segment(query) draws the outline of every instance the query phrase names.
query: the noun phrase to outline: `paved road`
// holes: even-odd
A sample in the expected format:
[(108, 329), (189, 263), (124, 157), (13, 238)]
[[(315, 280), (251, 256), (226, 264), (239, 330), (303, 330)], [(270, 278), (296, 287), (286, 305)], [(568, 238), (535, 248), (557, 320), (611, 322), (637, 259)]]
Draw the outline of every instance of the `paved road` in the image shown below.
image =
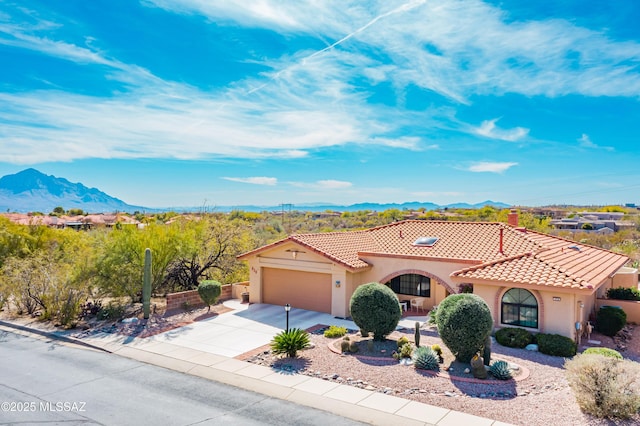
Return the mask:
[(51, 424), (162, 425), (220, 424), (237, 425), (355, 425), (359, 423), (328, 413), (204, 379), (149, 365), (111, 354), (64, 345), (58, 342), (27, 337), (0, 330), (0, 424), (29, 424), (47, 422)]

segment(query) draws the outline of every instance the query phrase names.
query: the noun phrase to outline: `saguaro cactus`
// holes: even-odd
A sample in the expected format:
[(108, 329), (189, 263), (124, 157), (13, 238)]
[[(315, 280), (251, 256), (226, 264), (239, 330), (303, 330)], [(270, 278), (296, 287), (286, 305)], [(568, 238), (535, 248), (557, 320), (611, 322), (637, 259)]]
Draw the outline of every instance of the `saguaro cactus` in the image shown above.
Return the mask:
[(147, 247), (145, 251), (144, 270), (144, 276), (142, 296), (143, 300), (143, 307), (144, 319), (148, 319), (150, 315), (151, 284), (151, 269), (152, 257), (151, 250)]
[(421, 337), (420, 330), (420, 323), (417, 321), (416, 320), (414, 334), (415, 345), (416, 347), (420, 347), (420, 335)]

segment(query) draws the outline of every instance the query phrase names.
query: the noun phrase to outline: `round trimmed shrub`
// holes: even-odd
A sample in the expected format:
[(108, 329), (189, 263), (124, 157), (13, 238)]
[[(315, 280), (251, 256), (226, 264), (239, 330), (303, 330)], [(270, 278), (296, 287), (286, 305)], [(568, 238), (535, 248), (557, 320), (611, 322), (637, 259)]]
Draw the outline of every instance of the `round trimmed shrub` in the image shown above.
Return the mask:
[(607, 336), (614, 336), (625, 326), (627, 317), (623, 309), (611, 306), (602, 306), (598, 312), (596, 318), (596, 330)]
[(394, 331), (402, 315), (399, 301), (395, 293), (388, 287), (375, 281), (358, 287), (354, 292), (350, 301), (350, 309), (352, 320), (360, 329), (364, 337), (366, 333), (373, 333), (373, 339), (377, 341), (384, 341), (387, 335)]
[(200, 297), (210, 310), (210, 306), (216, 303), (218, 298), (221, 294), (221, 283), (213, 280), (203, 280), (198, 286), (197, 290)]
[(600, 355), (617, 359), (623, 359), (623, 356), (616, 350), (604, 347), (592, 347), (584, 350), (582, 353), (586, 355), (591, 354)]
[(495, 335), (496, 341), (500, 344), (504, 346), (518, 348), (525, 348), (528, 344), (532, 343), (533, 337), (531, 333), (527, 330), (521, 328), (511, 327), (506, 327), (496, 331)]
[(493, 322), (490, 310), (485, 301), (475, 294), (455, 294), (447, 297), (439, 304), (436, 320), (439, 334), (442, 340), (459, 362), (469, 363), (472, 357), (483, 349), (486, 339), (492, 331)]
[(565, 336), (554, 334), (537, 334), (537, 341), (539, 353), (540, 352), (548, 355), (564, 357), (573, 357), (577, 351), (577, 345), (573, 340)]

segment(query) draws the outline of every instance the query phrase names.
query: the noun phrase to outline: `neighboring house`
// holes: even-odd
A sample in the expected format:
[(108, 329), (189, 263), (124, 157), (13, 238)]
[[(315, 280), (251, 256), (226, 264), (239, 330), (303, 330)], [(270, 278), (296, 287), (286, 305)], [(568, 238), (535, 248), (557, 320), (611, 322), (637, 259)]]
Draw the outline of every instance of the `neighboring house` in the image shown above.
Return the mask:
[(427, 221), (403, 221), (362, 231), (323, 233), (294, 235), (239, 256), (248, 262), (250, 273), (250, 302), (287, 305), (299, 308), (330, 313), (336, 317), (348, 317), (350, 297), (358, 286), (370, 282), (379, 282), (389, 285), (402, 301), (422, 297), (425, 309), (430, 309), (450, 294), (457, 293), (460, 284), (473, 283), (473, 292), (483, 298), (490, 307), (496, 328), (507, 326), (522, 326), (538, 332), (555, 333), (573, 337), (576, 322), (584, 323), (595, 309), (596, 295), (615, 284), (616, 274), (629, 260), (626, 256), (598, 248), (517, 227), (518, 215), (512, 212), (509, 216), (510, 225), (502, 223)]
[(633, 229), (637, 225), (631, 221), (622, 221), (624, 213), (614, 212), (580, 212), (569, 218), (556, 219), (550, 221), (550, 225), (556, 229), (605, 234), (609, 234), (626, 229)]

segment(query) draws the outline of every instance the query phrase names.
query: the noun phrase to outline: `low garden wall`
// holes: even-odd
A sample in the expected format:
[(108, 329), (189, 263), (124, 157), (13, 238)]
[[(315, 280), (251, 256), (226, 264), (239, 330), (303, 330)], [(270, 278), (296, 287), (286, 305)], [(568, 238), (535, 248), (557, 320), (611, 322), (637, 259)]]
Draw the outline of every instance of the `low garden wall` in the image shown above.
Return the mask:
[(617, 306), (623, 309), (627, 316), (627, 322), (630, 323), (640, 324), (640, 301), (621, 300), (611, 299), (604, 299), (598, 298), (596, 301), (596, 308), (599, 310), (601, 306)]
[[(186, 307), (199, 307), (205, 305), (199, 295), (197, 290), (190, 290), (181, 292), (166, 294), (166, 310), (168, 311), (178, 309), (183, 309)], [(232, 284), (224, 284), (221, 289), (221, 294), (218, 301), (222, 301), (232, 299)]]

